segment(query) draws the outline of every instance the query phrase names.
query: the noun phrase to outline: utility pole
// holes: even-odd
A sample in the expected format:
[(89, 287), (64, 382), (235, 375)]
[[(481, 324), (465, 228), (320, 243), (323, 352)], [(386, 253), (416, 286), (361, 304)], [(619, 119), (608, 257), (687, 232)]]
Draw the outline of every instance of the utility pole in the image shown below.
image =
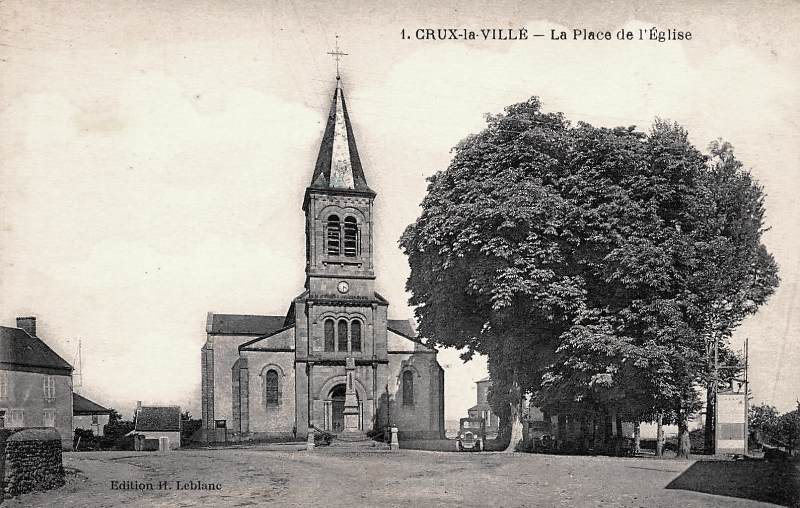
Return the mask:
[(719, 376), (719, 360), (718, 347), (719, 335), (716, 330), (715, 319), (710, 326), (710, 343), (707, 347), (707, 364), (710, 370), (709, 375), (708, 385), (706, 389), (706, 406), (704, 432), (705, 430), (704, 446), (706, 454), (713, 454), (716, 450), (716, 412)]
[(75, 376), (77, 379), (73, 386), (73, 390), (78, 393), (80, 393), (82, 389), (83, 382), (82, 367), (82, 356), (81, 339), (78, 339), (78, 344), (76, 360), (76, 372)]
[(744, 347), (745, 351), (744, 387), (744, 409), (745, 413), (744, 418), (744, 451), (745, 457), (749, 452), (749, 398), (748, 375), (749, 345), (749, 338), (745, 338), (745, 343)]

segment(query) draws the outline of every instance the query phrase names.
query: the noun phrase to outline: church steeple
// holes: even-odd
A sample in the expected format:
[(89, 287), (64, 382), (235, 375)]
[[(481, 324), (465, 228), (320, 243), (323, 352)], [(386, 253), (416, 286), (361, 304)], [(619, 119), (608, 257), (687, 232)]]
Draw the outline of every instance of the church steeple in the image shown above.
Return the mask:
[(373, 204), (376, 194), (368, 187), (357, 149), (340, 79), (337, 71), (337, 82), (311, 183), (306, 190), (303, 206), (306, 217), (306, 286), (311, 296), (349, 300), (356, 298), (374, 299), (373, 228)]
[(313, 175), (310, 189), (335, 189), (359, 191), (374, 194), (367, 184), (359, 156), (340, 79), (337, 75), (337, 83)]

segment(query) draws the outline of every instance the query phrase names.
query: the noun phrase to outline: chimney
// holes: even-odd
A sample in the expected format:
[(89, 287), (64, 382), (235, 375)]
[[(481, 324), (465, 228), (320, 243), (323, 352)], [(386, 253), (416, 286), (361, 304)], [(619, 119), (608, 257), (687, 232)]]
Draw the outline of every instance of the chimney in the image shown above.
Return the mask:
[(17, 317), (16, 320), (17, 328), (21, 329), (25, 331), (30, 335), (36, 337), (36, 317), (30, 316), (28, 317)]

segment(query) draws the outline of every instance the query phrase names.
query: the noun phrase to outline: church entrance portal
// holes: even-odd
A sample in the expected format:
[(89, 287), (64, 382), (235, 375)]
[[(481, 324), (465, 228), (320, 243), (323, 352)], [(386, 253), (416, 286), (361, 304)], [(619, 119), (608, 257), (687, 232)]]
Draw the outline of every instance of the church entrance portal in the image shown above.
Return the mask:
[[(325, 429), (333, 433), (338, 434), (344, 430), (344, 410), (346, 391), (346, 384), (340, 384), (333, 387), (330, 392), (326, 401), (326, 422)], [(362, 402), (359, 398), (358, 402), (359, 410), (359, 428), (363, 430), (363, 415)]]
[(334, 387), (331, 392), (332, 417), (331, 419), (332, 423), (331, 430), (335, 433), (341, 432), (344, 428), (344, 417), (343, 413), (345, 401), (346, 388), (344, 384), (342, 384)]

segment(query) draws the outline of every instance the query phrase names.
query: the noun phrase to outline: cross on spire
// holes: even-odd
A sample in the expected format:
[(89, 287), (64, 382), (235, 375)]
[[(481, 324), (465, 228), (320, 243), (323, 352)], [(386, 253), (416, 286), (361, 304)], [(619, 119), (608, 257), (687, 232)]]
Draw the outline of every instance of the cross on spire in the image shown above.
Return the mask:
[(339, 66), (340, 56), (347, 56), (348, 54), (340, 51), (338, 45), (339, 34), (336, 34), (335, 47), (333, 51), (327, 52), (327, 54), (334, 56), (336, 63), (336, 79), (338, 80), (340, 79)]

